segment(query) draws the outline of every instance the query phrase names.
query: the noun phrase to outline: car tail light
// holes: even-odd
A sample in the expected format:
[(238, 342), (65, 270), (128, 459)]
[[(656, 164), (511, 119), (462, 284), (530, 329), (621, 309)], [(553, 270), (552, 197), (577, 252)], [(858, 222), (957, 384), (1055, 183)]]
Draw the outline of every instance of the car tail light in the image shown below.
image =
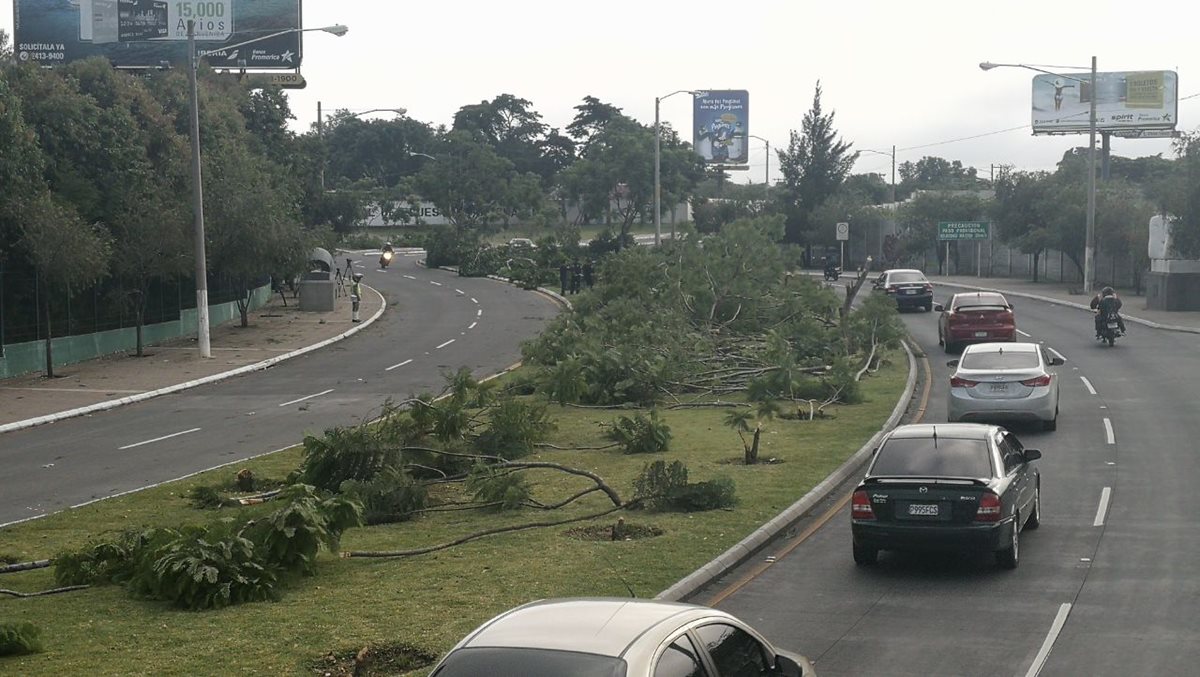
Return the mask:
[(897, 292), (899, 288), (898, 287), (897, 285), (890, 285), (886, 287), (886, 291), (890, 293), (892, 293)]
[(952, 387), (962, 387), (967, 388), (976, 386), (979, 382), (955, 376), (951, 378), (950, 385)]
[(852, 519), (874, 520), (875, 516), (870, 501), (868, 494), (865, 490), (858, 490), (853, 493), (852, 500)]
[(923, 287), (925, 291), (931, 292), (933, 291), (933, 287), (931, 283), (924, 283)]
[(1010, 311), (1003, 311), (998, 314), (998, 319), (1000, 323), (1007, 324), (1014, 324), (1015, 322), (1014, 314)]
[(955, 311), (952, 310), (948, 316), (948, 322), (951, 324), (955, 324), (959, 323), (963, 320), (966, 319), (965, 316), (959, 314)]
[(980, 500), (975, 519), (978, 522), (998, 522), (1001, 518), (1002, 505), (999, 496), (990, 491), (983, 494)]
[(1043, 375), (1034, 378), (1023, 380), (1019, 383), (1023, 385), (1031, 387), (1043, 387), (1051, 385), (1051, 377), (1048, 375)]

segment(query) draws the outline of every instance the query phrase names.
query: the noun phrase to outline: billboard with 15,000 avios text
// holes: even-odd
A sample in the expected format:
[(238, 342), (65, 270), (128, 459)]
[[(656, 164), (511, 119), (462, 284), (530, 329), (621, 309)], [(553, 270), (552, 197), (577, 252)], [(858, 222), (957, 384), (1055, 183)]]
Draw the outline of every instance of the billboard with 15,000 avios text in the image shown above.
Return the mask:
[[(1137, 71), (1133, 72), (1101, 72), (1096, 74), (1096, 127), (1098, 131), (1119, 133), (1137, 130), (1173, 130), (1177, 124), (1178, 78), (1174, 71)], [(1089, 130), (1092, 90), (1090, 73), (1068, 75), (1042, 74), (1035, 76), (1032, 83), (1032, 126), (1034, 134), (1085, 133)]]
[[(193, 20), (198, 51), (213, 68), (250, 69), (298, 69), (302, 54), (300, 0), (14, 0), (13, 52), (17, 60), (50, 67), (96, 56), (105, 57), (114, 67), (139, 69), (184, 66), (187, 62), (187, 20)], [(233, 45), (283, 31), (290, 32), (230, 50), (221, 49), (223, 45)]]

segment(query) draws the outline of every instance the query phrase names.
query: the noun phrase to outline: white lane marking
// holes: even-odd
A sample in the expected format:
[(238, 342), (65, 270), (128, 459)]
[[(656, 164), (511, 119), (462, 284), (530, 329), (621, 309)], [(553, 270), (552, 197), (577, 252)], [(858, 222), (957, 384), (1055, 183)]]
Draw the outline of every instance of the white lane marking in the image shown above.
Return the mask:
[(434, 281), (430, 281), (430, 284), (437, 286), (443, 286), (442, 283), (441, 283)]
[(482, 309), (478, 309), (477, 312), (477, 317), (481, 317), (482, 315)]
[(1015, 331), (1022, 336), (1025, 337), (1031, 337), (1031, 334), (1028, 333), (1018, 329)]
[(1083, 383), (1091, 395), (1097, 395), (1097, 391), (1087, 377), (1081, 375), (1080, 377)]
[(435, 350), (440, 349), (449, 345), (454, 342), (455, 342), (456, 339), (451, 339), (435, 347)]
[(412, 362), (412, 358), (386, 368), (385, 371), (390, 371), (395, 369), (406, 365)]
[(334, 391), (334, 389), (328, 389), (321, 392), (313, 394), (303, 397), (287, 402), (278, 405), (279, 407), (283, 407), (327, 394)]
[(472, 322), (468, 327), (468, 329), (473, 329), (477, 326), (478, 322)]
[(1101, 496), (1100, 501), (1093, 526), (1098, 527), (1104, 525), (1109, 504), (1111, 495), (1111, 487), (1104, 487)]
[(1115, 437), (1113, 427), (1110, 419), (1106, 417), (1103, 420), (1105, 428), (1106, 436), (1106, 442), (1110, 445), (1115, 444)]
[(202, 428), (195, 428), (175, 433), (152, 439), (119, 447), (118, 450), (124, 450), (156, 442), (199, 431)]
[(1028, 671), (1025, 677), (1036, 677), (1044, 666), (1057, 638), (1065, 624), (1071, 609), (1071, 603), (1063, 603), (1059, 609), (1048, 633), (1040, 649)]
[(1055, 349), (1051, 347), (1047, 347), (1047, 350), (1057, 357), (1061, 359), (1065, 362), (1068, 361), (1066, 357)]
[(466, 293), (459, 289), (456, 288), (454, 291), (458, 294), (460, 295), (464, 295)]
[(470, 299), (473, 303), (478, 304), (479, 302), (476, 298), (472, 297)]
[(407, 274), (402, 277), (405, 277), (406, 279), (415, 280), (417, 279), (414, 276), (408, 275)]

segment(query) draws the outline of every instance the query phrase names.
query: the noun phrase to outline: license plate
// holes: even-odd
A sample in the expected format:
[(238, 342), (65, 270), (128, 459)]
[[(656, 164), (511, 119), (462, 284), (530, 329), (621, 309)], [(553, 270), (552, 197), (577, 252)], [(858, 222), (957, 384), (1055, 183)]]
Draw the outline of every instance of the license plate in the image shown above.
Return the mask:
[(915, 294), (919, 293), (919, 290), (913, 289), (907, 289), (903, 291), (906, 294)]
[(914, 516), (939, 516), (939, 504), (910, 504), (908, 508), (908, 514)]
[(989, 388), (990, 392), (1006, 392), (1008, 388), (1008, 384), (1004, 383), (993, 383), (989, 384)]
[(1115, 322), (1110, 322), (1106, 325), (1108, 329), (1117, 329), (1119, 325)]
[(988, 332), (986, 331), (976, 331), (975, 333), (974, 331), (974, 336), (978, 338), (984, 338), (988, 336)]

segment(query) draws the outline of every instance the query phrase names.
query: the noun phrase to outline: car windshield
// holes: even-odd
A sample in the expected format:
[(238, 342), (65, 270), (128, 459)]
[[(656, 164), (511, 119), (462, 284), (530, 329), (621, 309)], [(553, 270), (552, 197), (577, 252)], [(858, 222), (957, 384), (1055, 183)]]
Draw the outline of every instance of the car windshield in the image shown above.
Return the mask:
[(962, 357), (959, 365), (961, 369), (986, 370), (1030, 369), (1040, 366), (1037, 355), (1034, 351), (972, 351), (968, 350)]
[(625, 677), (627, 671), (626, 662), (619, 658), (594, 654), (531, 648), (479, 647), (458, 649), (449, 655), (442, 666), (430, 677), (476, 677), (483, 675), (490, 677)]
[(985, 440), (942, 437), (937, 439), (923, 438), (892, 438), (880, 449), (870, 471), (870, 475), (885, 476), (937, 477), (942, 476), (979, 478), (992, 476), (989, 447)]
[(891, 284), (916, 283), (921, 283), (926, 282), (925, 276), (919, 272), (899, 272), (889, 274), (888, 283)]

